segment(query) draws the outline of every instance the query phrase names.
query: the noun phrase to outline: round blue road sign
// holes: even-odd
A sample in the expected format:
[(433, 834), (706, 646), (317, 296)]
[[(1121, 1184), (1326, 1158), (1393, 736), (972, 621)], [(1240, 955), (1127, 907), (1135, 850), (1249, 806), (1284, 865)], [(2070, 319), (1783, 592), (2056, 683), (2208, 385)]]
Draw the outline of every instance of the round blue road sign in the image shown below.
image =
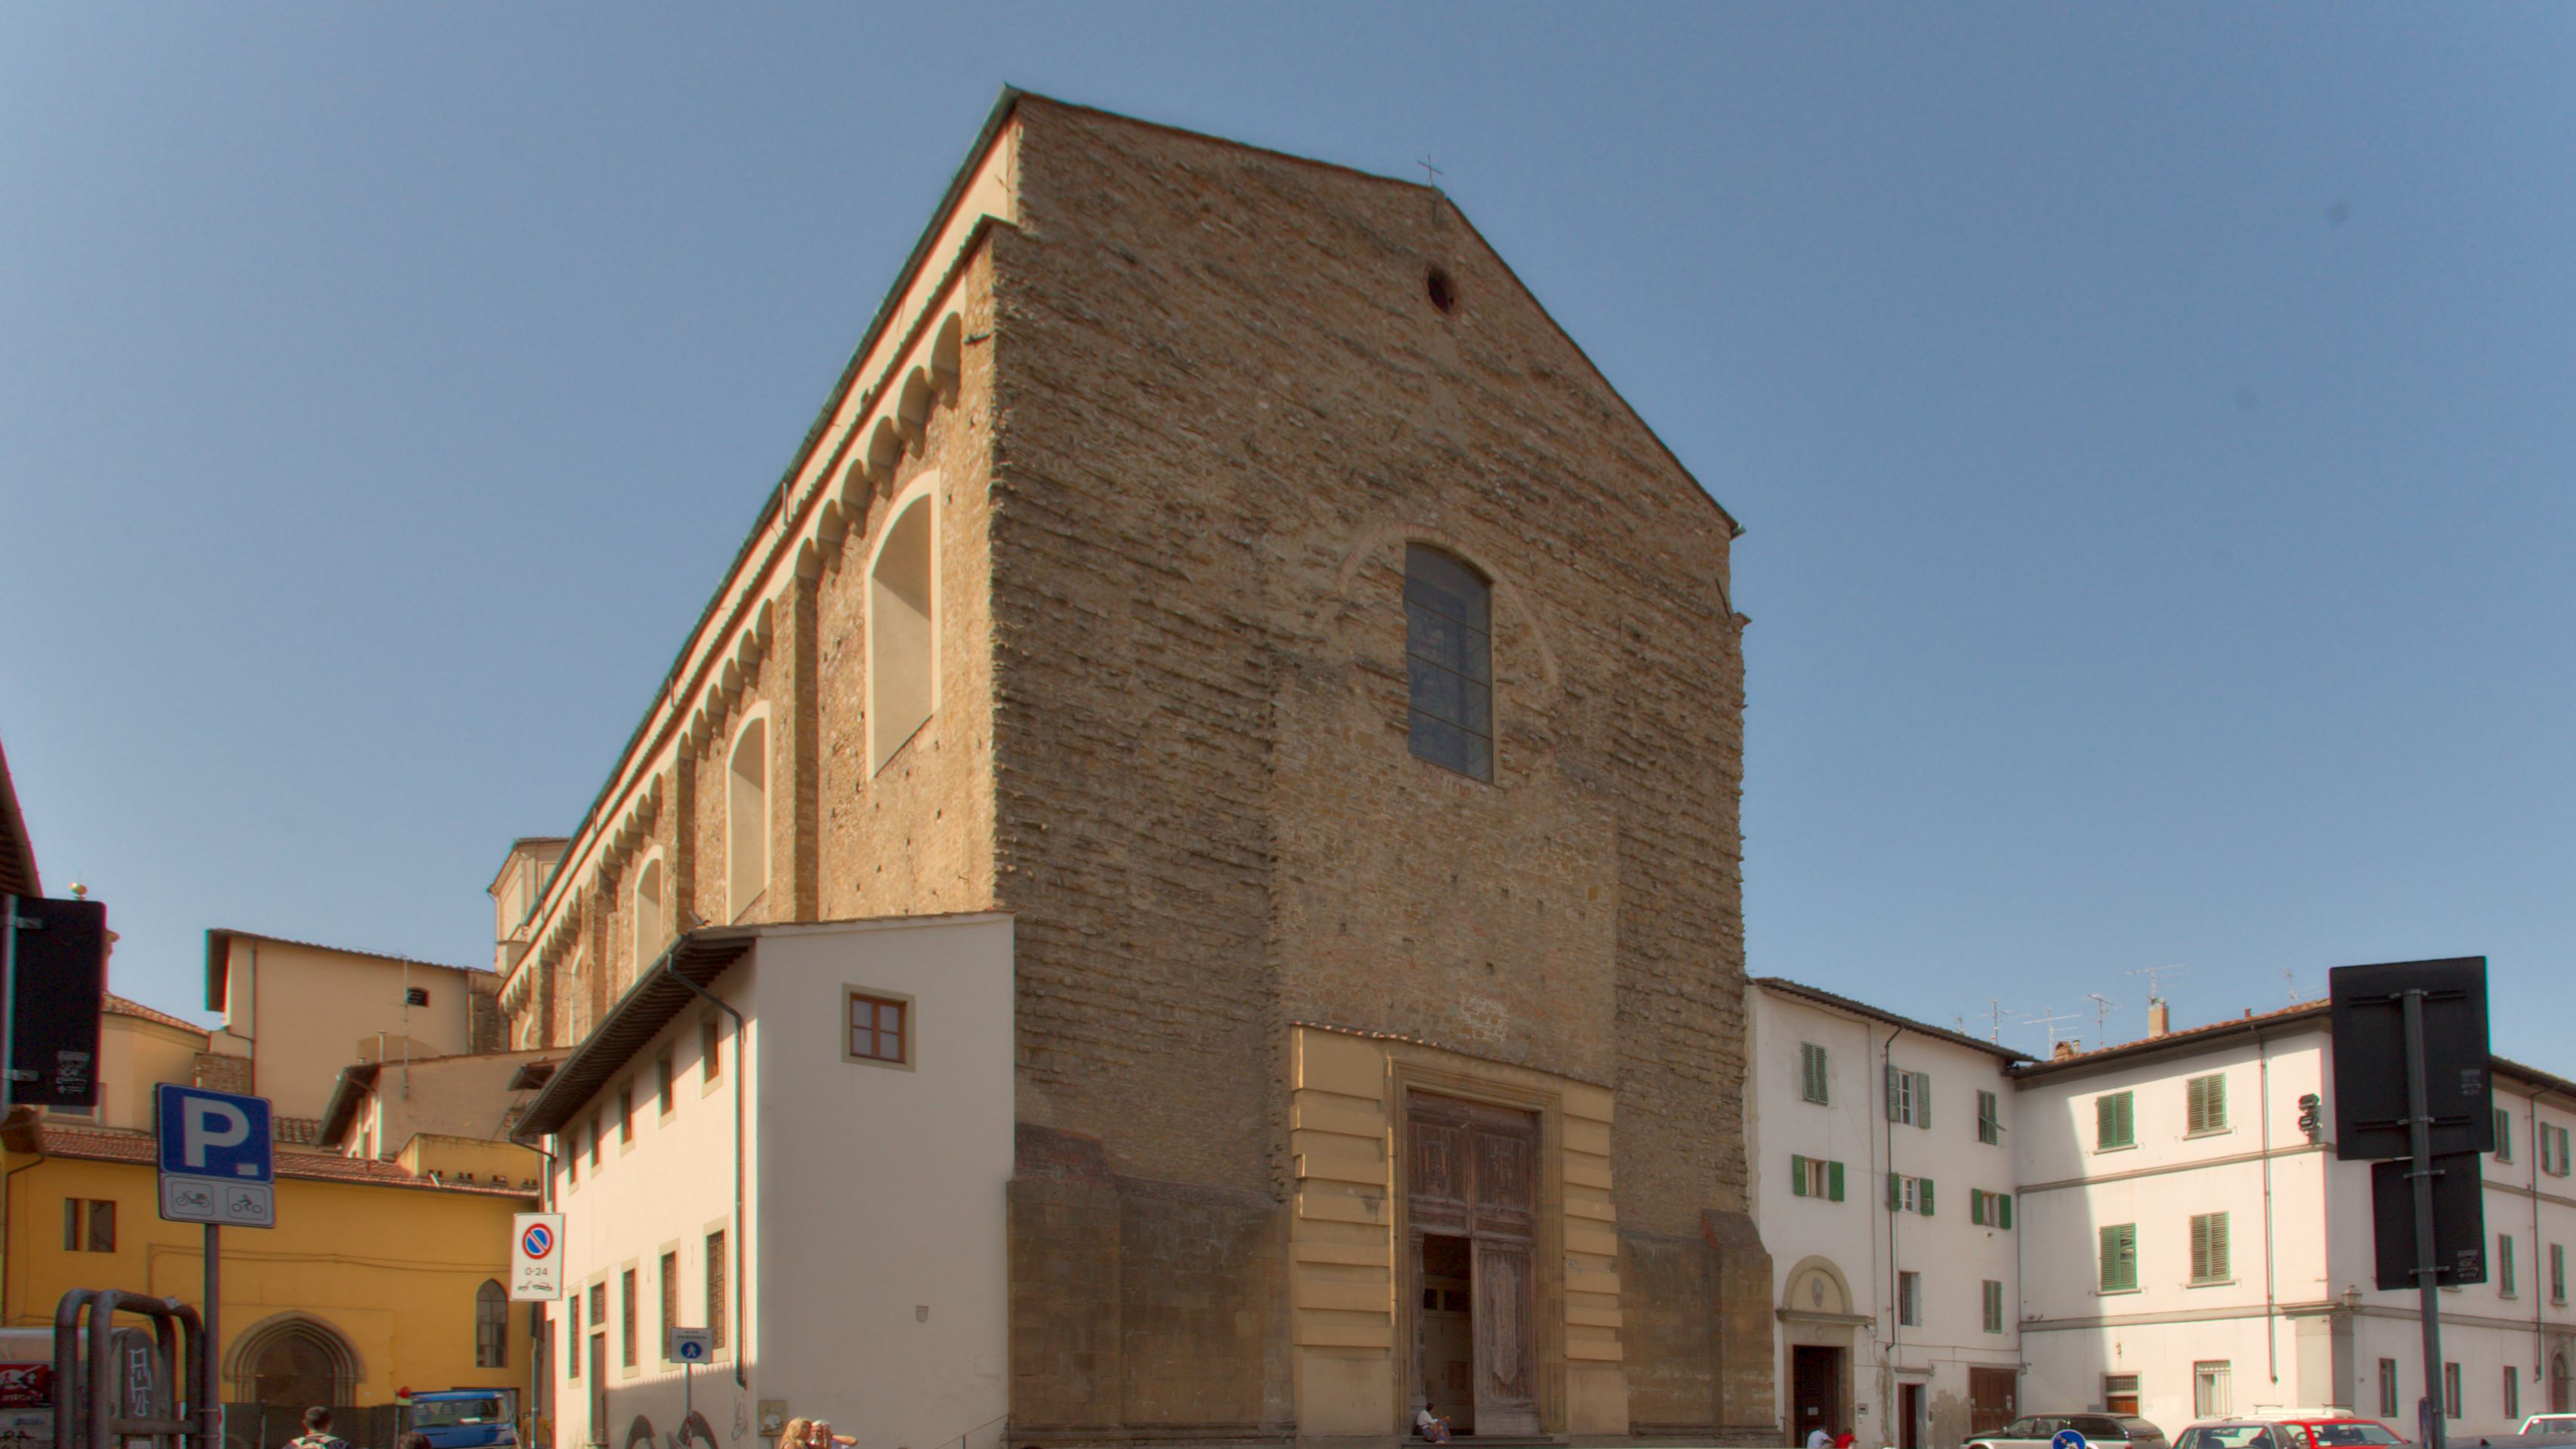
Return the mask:
[(2058, 1431), (2052, 1438), (2051, 1449), (2087, 1449), (2087, 1442), (2082, 1433), (2072, 1427)]

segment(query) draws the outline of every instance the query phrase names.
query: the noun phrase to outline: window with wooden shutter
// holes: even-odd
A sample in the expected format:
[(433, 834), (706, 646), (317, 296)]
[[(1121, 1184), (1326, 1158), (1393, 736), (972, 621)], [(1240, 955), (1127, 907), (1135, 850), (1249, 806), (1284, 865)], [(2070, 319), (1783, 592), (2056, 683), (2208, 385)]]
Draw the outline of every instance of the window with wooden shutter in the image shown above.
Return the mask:
[(2510, 1163), (2514, 1161), (2510, 1111), (2503, 1108), (2494, 1109), (2495, 1141), (2494, 1157), (2501, 1163)]
[(1917, 1210), (1921, 1215), (1929, 1217), (1934, 1215), (1934, 1181), (1927, 1177), (1917, 1179), (1916, 1204)]
[(1823, 1105), (1829, 1103), (1829, 1079), (1827, 1051), (1824, 1047), (1811, 1043), (1801, 1043), (1801, 1056), (1802, 1100)]
[(2189, 1079), (2186, 1084), (2187, 1100), (2186, 1135), (2197, 1135), (2222, 1131), (2227, 1127), (2226, 1096), (2226, 1077), (2222, 1074), (2210, 1074)]
[(1896, 1068), (1891, 1064), (1885, 1068), (1889, 1121), (1928, 1128), (1930, 1124), (1929, 1106), (1930, 1086), (1928, 1074)]
[(1987, 1144), (1999, 1144), (2001, 1133), (1999, 1114), (1999, 1093), (1981, 1090), (1977, 1093), (1977, 1133), (1979, 1142)]
[(1809, 1181), (1808, 1166), (1809, 1160), (1802, 1156), (1793, 1154), (1790, 1177), (1792, 1196), (1804, 1197), (1809, 1195), (1808, 1187)]
[(2096, 1097), (2097, 1121), (2097, 1151), (2133, 1147), (2135, 1143), (2134, 1093), (2124, 1091)]
[(2221, 1212), (2193, 1216), (2190, 1220), (2192, 1282), (2196, 1284), (2224, 1283), (2230, 1279), (2229, 1214)]
[(1830, 1201), (1841, 1202), (1845, 1200), (1845, 1175), (1844, 1164), (1838, 1160), (1827, 1163), (1827, 1196)]
[(1982, 1226), (1987, 1224), (1986, 1200), (1989, 1195), (1982, 1190), (1972, 1188), (1970, 1199), (1970, 1217), (1972, 1225)]
[(2136, 1229), (2134, 1224), (2106, 1225), (2099, 1229), (2100, 1264), (2099, 1286), (2102, 1293), (2134, 1291), (2137, 1287)]
[(2004, 1311), (2003, 1284), (1997, 1280), (1983, 1280), (1983, 1330), (1988, 1333), (2002, 1333), (2004, 1329)]
[(2514, 1257), (2514, 1239), (2510, 1233), (2499, 1233), (2497, 1241), (2497, 1251), (2496, 1264), (2499, 1292), (2503, 1297), (2517, 1296), (2516, 1267)]
[(1996, 1194), (1997, 1226), (2004, 1230), (2011, 1230), (2014, 1225), (2014, 1196), (2010, 1194)]

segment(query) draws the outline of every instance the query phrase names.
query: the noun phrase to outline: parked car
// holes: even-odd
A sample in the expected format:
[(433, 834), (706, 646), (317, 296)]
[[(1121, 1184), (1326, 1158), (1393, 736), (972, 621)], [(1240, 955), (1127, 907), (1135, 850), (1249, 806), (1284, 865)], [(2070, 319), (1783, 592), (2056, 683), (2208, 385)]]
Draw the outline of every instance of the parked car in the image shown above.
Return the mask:
[(2567, 1435), (2576, 1436), (2576, 1413), (2546, 1413), (2527, 1416), (2516, 1431), (2521, 1436), (2544, 1435), (2552, 1436)]
[(2072, 1428), (2090, 1444), (2126, 1445), (2133, 1449), (2170, 1449), (2164, 1434), (2149, 1421), (2135, 1416), (2086, 1411), (2024, 1416), (1991, 1433), (1970, 1437), (1964, 1449), (2048, 1449), (2059, 1433)]
[(2199, 1421), (2186, 1429), (2174, 1449), (2380, 1449), (2408, 1442), (2379, 1422), (2350, 1415), (2293, 1413), (2282, 1415), (2233, 1416)]
[(516, 1391), (506, 1388), (478, 1388), (423, 1392), (412, 1395), (409, 1417), (410, 1427), (426, 1435), (434, 1449), (487, 1449), (518, 1444), (515, 1409)]

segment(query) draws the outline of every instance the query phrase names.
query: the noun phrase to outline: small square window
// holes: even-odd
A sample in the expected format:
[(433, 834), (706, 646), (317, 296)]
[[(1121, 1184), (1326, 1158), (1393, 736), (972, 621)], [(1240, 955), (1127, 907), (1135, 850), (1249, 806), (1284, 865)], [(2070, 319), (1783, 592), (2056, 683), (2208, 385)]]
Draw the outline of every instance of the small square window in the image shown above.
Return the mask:
[(847, 1058), (903, 1067), (911, 1065), (912, 1016), (910, 999), (851, 990), (846, 995)]
[(407, 1006), (425, 1007), (430, 1004), (429, 993), (426, 988), (411, 987), (405, 989), (405, 1001)]

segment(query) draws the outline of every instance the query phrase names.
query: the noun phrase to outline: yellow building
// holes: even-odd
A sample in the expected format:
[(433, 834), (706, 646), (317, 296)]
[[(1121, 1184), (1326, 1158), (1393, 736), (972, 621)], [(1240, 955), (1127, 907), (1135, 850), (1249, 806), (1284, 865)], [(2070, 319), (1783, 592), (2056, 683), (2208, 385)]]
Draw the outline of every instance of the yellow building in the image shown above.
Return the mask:
[[(534, 1207), (533, 1194), (512, 1184), (439, 1182), (400, 1163), (309, 1153), (281, 1153), (277, 1160), (276, 1229), (224, 1232), (218, 1344), (231, 1439), (267, 1447), (294, 1437), (296, 1414), (313, 1403), (347, 1407), (389, 1404), (399, 1390), (508, 1385), (525, 1392), (531, 1363), (523, 1313), (514, 1320), (503, 1284), (512, 1214)], [(158, 1217), (153, 1137), (146, 1132), (74, 1125), (19, 1109), (6, 1126), (5, 1283), (0, 1283), (0, 1315), (11, 1325), (47, 1325), (62, 1294), (74, 1288), (116, 1288), (201, 1302), (203, 1229)], [(344, 1435), (368, 1443), (367, 1416), (344, 1414)]]

